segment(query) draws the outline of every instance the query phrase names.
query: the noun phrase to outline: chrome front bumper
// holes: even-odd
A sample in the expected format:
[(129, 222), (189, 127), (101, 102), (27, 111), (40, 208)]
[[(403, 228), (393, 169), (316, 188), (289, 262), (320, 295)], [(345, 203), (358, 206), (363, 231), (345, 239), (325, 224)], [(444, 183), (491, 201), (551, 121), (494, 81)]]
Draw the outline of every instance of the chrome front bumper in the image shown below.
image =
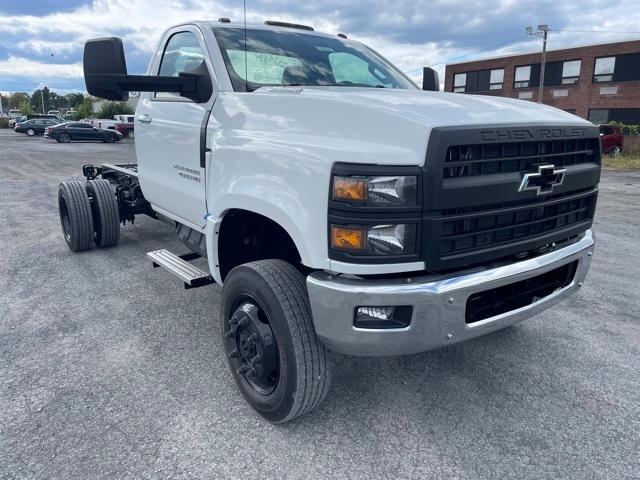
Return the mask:
[[(580, 240), (567, 246), (537, 257), (516, 262), (499, 264), (446, 275), (430, 275), (397, 279), (371, 280), (336, 275), (317, 271), (306, 278), (315, 329), (318, 336), (331, 350), (352, 355), (373, 356), (410, 354), (434, 349), (486, 334), (524, 320), (554, 305), (576, 291), (582, 284), (587, 274), (594, 247), (594, 237), (589, 229)], [(534, 277), (576, 260), (578, 264), (573, 281), (565, 287), (527, 306), (470, 324), (465, 323), (465, 311), (468, 297), (474, 294)], [(354, 310), (360, 306), (394, 306), (411, 305), (414, 309), (409, 327), (394, 329), (366, 329), (353, 327)]]

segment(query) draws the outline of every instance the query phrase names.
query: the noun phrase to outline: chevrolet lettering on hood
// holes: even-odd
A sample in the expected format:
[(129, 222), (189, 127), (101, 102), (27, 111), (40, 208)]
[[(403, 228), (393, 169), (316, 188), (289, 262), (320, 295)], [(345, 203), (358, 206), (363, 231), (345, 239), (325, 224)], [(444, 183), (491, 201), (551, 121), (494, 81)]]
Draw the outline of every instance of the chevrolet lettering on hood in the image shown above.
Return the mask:
[(485, 130), (480, 132), (483, 141), (490, 142), (518, 141), (537, 140), (547, 140), (573, 138), (584, 138), (587, 131), (583, 128), (566, 128), (561, 127), (555, 128), (546, 128), (532, 129), (497, 129)]

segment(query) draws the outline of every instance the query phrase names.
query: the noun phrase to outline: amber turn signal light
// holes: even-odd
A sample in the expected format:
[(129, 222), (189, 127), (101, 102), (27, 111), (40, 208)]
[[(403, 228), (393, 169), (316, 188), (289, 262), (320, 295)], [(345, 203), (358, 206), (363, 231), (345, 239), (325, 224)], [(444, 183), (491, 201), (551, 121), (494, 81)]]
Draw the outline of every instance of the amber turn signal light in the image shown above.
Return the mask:
[(339, 250), (361, 250), (365, 249), (366, 239), (366, 234), (365, 230), (337, 226), (333, 225), (331, 229), (331, 242), (332, 248)]
[(365, 179), (340, 176), (334, 176), (333, 185), (332, 197), (334, 200), (351, 201), (363, 201), (367, 199), (368, 193), (368, 181)]

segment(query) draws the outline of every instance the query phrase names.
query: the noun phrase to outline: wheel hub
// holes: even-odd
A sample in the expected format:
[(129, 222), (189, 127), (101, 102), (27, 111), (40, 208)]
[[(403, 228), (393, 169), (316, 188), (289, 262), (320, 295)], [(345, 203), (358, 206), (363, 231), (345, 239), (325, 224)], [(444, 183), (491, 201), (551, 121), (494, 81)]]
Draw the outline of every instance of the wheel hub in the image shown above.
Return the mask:
[(266, 395), (272, 392), (276, 387), (279, 376), (279, 367), (276, 344), (274, 335), (265, 313), (253, 301), (246, 301), (239, 306), (232, 315), (228, 325), (229, 329), (225, 335), (227, 339), (232, 367), (238, 374), (243, 376), (250, 385), (261, 394)]

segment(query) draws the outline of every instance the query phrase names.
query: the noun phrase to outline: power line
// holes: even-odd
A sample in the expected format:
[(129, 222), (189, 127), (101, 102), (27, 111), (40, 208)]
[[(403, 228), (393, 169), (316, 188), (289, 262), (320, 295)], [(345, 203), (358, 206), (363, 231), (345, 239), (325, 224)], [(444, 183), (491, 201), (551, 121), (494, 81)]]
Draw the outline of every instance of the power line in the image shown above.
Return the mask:
[(550, 31), (557, 32), (565, 32), (588, 33), (596, 33), (617, 34), (640, 34), (640, 31), (616, 31), (594, 30), (584, 30), (564, 29), (550, 29)]
[[(435, 64), (430, 65), (430, 67), (433, 67), (441, 65), (457, 60), (468, 57), (473, 55), (505, 46), (526, 39), (526, 37), (520, 36), (516, 38), (505, 42), (503, 42), (489, 46), (485, 48), (471, 52), (467, 54), (447, 59)], [(409, 73), (415, 71), (421, 70), (424, 67), (419, 67), (414, 69), (406, 71), (405, 73)]]

